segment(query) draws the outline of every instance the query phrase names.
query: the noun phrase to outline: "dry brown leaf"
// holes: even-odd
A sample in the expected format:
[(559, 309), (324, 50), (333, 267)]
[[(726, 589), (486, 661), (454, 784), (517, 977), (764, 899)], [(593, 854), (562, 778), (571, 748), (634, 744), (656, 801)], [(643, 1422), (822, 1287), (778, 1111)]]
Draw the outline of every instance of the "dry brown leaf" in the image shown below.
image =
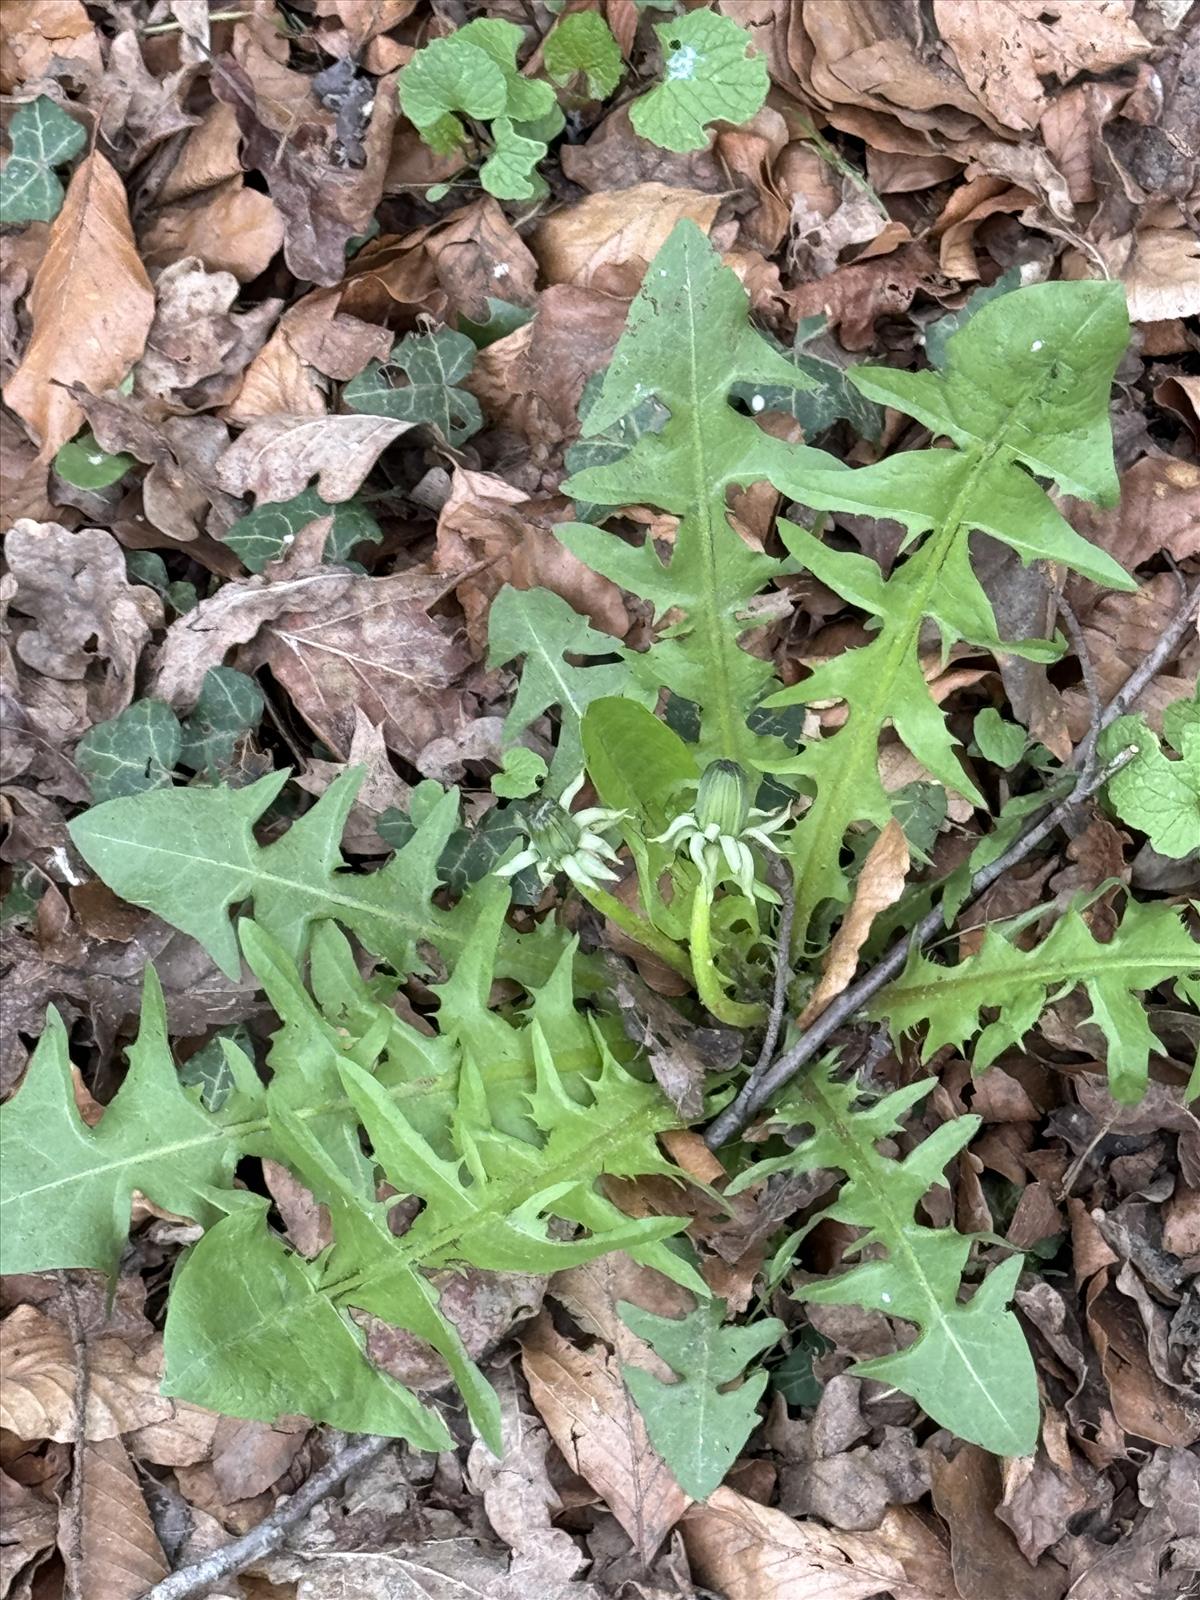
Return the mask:
[(585, 1353), (560, 1336), (545, 1313), (522, 1334), (522, 1362), (532, 1399), (569, 1466), (594, 1487), (645, 1560), (649, 1560), (683, 1513), (689, 1500), (648, 1440), (641, 1415), (625, 1387), (615, 1358), (600, 1344)]
[(965, 1600), (1060, 1600), (1066, 1589), (1066, 1572), (1058, 1563), (1045, 1558), (1034, 1567), (1020, 1553), (1011, 1531), (996, 1516), (995, 1509), (1001, 1501), (1002, 1487), (999, 1461), (974, 1445), (963, 1445), (951, 1462), (933, 1453), (931, 1457), (933, 1501), (950, 1530), (953, 1571), (958, 1594)]
[(1163, 550), (1180, 562), (1200, 554), (1200, 465), (1168, 455), (1148, 455), (1133, 464), (1121, 477), (1121, 501), (1113, 508), (1102, 508), (1072, 499), (1064, 500), (1063, 512), (1078, 532), (1113, 556), (1130, 572)]
[(705, 1584), (733, 1600), (871, 1600), (885, 1592), (895, 1600), (957, 1600), (948, 1558), (936, 1534), (922, 1517), (908, 1509), (890, 1509), (876, 1533), (838, 1533), (815, 1522), (797, 1522), (780, 1511), (762, 1505), (722, 1486), (705, 1503), (691, 1506), (680, 1525), (693, 1573)]
[(153, 270), (189, 257), (197, 257), (210, 271), (230, 271), (242, 284), (262, 274), (283, 243), (283, 217), (270, 197), (245, 186), (240, 174), (157, 212), (142, 231), (141, 241), (147, 265)]
[(250, 1499), (267, 1490), (289, 1469), (312, 1427), (305, 1418), (279, 1418), (274, 1423), (222, 1417), (217, 1425), (212, 1443), (212, 1469), (219, 1493), (228, 1501)]
[(159, 79), (147, 69), (136, 29), (120, 31), (109, 45), (107, 68), (89, 98), (97, 105), (99, 129), (119, 171), (127, 175), (165, 140), (194, 127), (199, 119), (185, 109), (189, 86), (195, 75), (195, 66), (189, 63)]
[(857, 881), (854, 897), (824, 960), (822, 974), (797, 1024), (802, 1029), (819, 1015), (833, 998), (848, 986), (854, 976), (860, 951), (877, 916), (897, 901), (903, 891), (910, 861), (908, 844), (900, 823), (892, 817), (870, 848)]
[(29, 297), (34, 331), (20, 367), (6, 388), (6, 401), (28, 426), (44, 458), (54, 454), (81, 426), (83, 412), (63, 386), (79, 381), (94, 392), (118, 385), (142, 354), (154, 313), (154, 295), (133, 240), (124, 185), (109, 162), (98, 151), (81, 163), (72, 177)]
[[(81, 1546), (76, 1574), (77, 1592), (89, 1600), (136, 1600), (168, 1574), (169, 1569), (133, 1466), (121, 1440), (112, 1438), (85, 1444), (81, 1452)], [(59, 1541), (69, 1562), (73, 1537), (69, 1513), (64, 1508)]]
[(209, 273), (197, 257), (183, 258), (161, 272), (155, 285), (156, 308), (144, 355), (135, 372), (135, 395), (153, 397), (181, 411), (199, 411), (220, 405), (240, 382), (244, 369), (259, 350), (282, 309), (282, 300), (268, 299), (243, 314), (231, 309), (240, 292), (239, 282), (231, 272)]
[(293, 614), (281, 609), (270, 618), (246, 659), (246, 665), (268, 665), (314, 733), (334, 752), (347, 754), (355, 731), (356, 707), (379, 729), (388, 747), (421, 768), (424, 749), (435, 738), (448, 738), (465, 729), (471, 717), (460, 684), (472, 661), (454, 627), (430, 617), (427, 609), (445, 592), (445, 581), (416, 570), (382, 578), (354, 577), (318, 610)]
[(1092, 1281), (1086, 1293), (1087, 1324), (1100, 1358), (1116, 1418), (1125, 1432), (1161, 1445), (1190, 1449), (1200, 1440), (1200, 1408), (1173, 1390), (1153, 1371), (1144, 1328), (1131, 1302), (1108, 1286), (1109, 1270), (1104, 1268)]
[(200, 193), (241, 174), (239, 154), (240, 136), (233, 108), (218, 101), (209, 108), (197, 126), (190, 132), (177, 161), (167, 176), (157, 197), (159, 204), (165, 206)]
[(228, 582), (170, 625), (156, 662), (152, 693), (183, 712), (193, 705), (209, 668), (221, 664), (233, 646), (251, 641), (266, 622), (283, 614), (294, 616), (308, 610), (324, 612), (338, 603), (353, 581), (347, 572), (317, 570), (275, 584), (260, 576), (240, 582)]
[(480, 322), (488, 320), (487, 298), (496, 296), (526, 307), (543, 303), (535, 294), (538, 263), (497, 202), (488, 196), (456, 212), (423, 234), (424, 251), (433, 268), (438, 283), (451, 307)]
[(19, 1574), (52, 1548), (56, 1539), (57, 1515), (55, 1506), (42, 1495), (5, 1473), (0, 1473), (0, 1526), (4, 1530), (0, 1542), (0, 1595), (16, 1594), (14, 1587)]
[(239, 387), (222, 413), (226, 420), (236, 425), (245, 426), (260, 418), (283, 414), (293, 417), (313, 417), (325, 419), (329, 399), (316, 373), (303, 361), (283, 329), (277, 327), (271, 337), (245, 370)]
[(102, 71), (99, 35), (81, 0), (6, 0), (0, 40), (0, 90), (7, 93), (25, 81), (41, 79), (54, 60), (68, 63), (85, 80), (97, 79)]
[(631, 297), (642, 280), (646, 267), (680, 219), (690, 219), (707, 234), (715, 218), (719, 202), (717, 197), (655, 181), (617, 190), (603, 190), (552, 213), (539, 224), (532, 237), (532, 247), (548, 284), (568, 283)]
[(372, 359), (386, 360), (393, 342), (391, 333), (385, 328), (339, 311), (340, 291), (327, 289), (314, 291), (288, 310), (281, 322), (281, 328), (301, 359), (328, 377), (343, 383), (358, 375)]
[(235, 495), (254, 494), (257, 503), (286, 501), (300, 494), (316, 475), (318, 495), (329, 505), (351, 499), (388, 445), (410, 428), (411, 423), (367, 415), (320, 416), (276, 414), (255, 419), (226, 451), (217, 466), (217, 481), (224, 490)]
[(663, 150), (637, 135), (631, 125), (628, 105), (613, 108), (583, 144), (563, 144), (559, 152), (563, 173), (574, 183), (591, 193), (612, 190), (622, 191), (649, 181), (716, 195), (728, 190), (729, 184), (712, 150), (707, 148), (680, 153)]
[(792, 316), (797, 319), (823, 313), (832, 327), (839, 328), (841, 344), (850, 351), (868, 350), (874, 341), (876, 318), (906, 312), (918, 290), (933, 293), (942, 283), (938, 267), (924, 244), (913, 243), (884, 258), (841, 266), (826, 278), (788, 291), (787, 298)]
[[(322, 285), (339, 283), (344, 275), (346, 244), (353, 235), (368, 233), (382, 192), (398, 101), (394, 77), (382, 79), (376, 87), (370, 123), (364, 138), (364, 164), (357, 167), (334, 165), (319, 124), (295, 122), (305, 114), (295, 91), (282, 91), (277, 102), (270, 97), (270, 83), (260, 83), (261, 61), (253, 75), (234, 58), (224, 58), (212, 81), (215, 95), (234, 107), (242, 137), (244, 162), (264, 175), (270, 193), (284, 219), (284, 258), (296, 277)], [(313, 98), (310, 78), (278, 68), (303, 86), (303, 97)]]
[(530, 1407), (518, 1385), (514, 1367), (507, 1364), (492, 1378), (500, 1402), (502, 1453), (497, 1458), (480, 1439), (472, 1443), (467, 1464), (467, 1482), (482, 1498), (486, 1514), (496, 1534), (521, 1558), (540, 1567), (548, 1579), (557, 1575), (565, 1584), (587, 1559), (567, 1532), (553, 1528), (550, 1516), (562, 1509), (559, 1497), (547, 1474), (546, 1457), (552, 1442), (539, 1416)]
[(968, 86), (993, 116), (1009, 128), (1027, 132), (1035, 128), (1049, 98), (1044, 80), (1056, 78), (1064, 84), (1084, 70), (1098, 75), (1148, 54), (1150, 45), (1133, 20), (1125, 0), (1092, 0), (1086, 7), (1073, 4), (1050, 6), (1035, 0), (934, 0), (934, 19)]
[[(22, 1438), (70, 1441), (76, 1438), (75, 1394), (76, 1358), (67, 1329), (29, 1304), (15, 1309), (0, 1327), (0, 1351), (4, 1364), (4, 1391), (0, 1406), (0, 1423)], [(106, 1439), (174, 1416), (174, 1402), (158, 1393), (162, 1369), (160, 1340), (138, 1353), (121, 1338), (103, 1337), (87, 1341), (89, 1389), (84, 1433), (89, 1440)]]
[(433, 568), (448, 575), (461, 574), (454, 591), (466, 619), (468, 635), (479, 657), (486, 653), (488, 615), (493, 598), (506, 583), (523, 590), (542, 586), (558, 594), (600, 630), (622, 639), (630, 627), (620, 588), (587, 567), (556, 538), (541, 507), (501, 477), (458, 466), (453, 473), (449, 495), (439, 513)]
[(1147, 228), (1135, 234), (1131, 257), (1120, 273), (1126, 292), (1130, 318), (1139, 322), (1151, 322), (1200, 314), (1200, 238), (1189, 228), (1175, 229)]
[(16, 585), (11, 595), (12, 608), (32, 620), (16, 634), (14, 649), (18, 659), (42, 677), (80, 686), (92, 722), (109, 719), (129, 705), (134, 693), (137, 664), (154, 626), (162, 625), (162, 602), (148, 586), (129, 584), (122, 548), (110, 534), (96, 528), (70, 532), (59, 524), (20, 519), (5, 537), (5, 554)]

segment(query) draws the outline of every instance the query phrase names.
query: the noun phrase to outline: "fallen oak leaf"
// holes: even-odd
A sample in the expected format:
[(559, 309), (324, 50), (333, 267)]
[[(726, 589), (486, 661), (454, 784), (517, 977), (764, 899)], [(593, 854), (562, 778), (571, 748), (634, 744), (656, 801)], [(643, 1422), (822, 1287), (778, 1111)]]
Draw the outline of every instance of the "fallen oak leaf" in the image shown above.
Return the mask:
[(154, 314), (154, 294), (134, 242), (124, 184), (105, 156), (95, 151), (74, 173), (28, 297), (34, 330), (22, 362), (6, 389), (6, 403), (21, 417), (40, 446), (41, 458), (51, 456), (78, 431), (83, 419), (80, 406), (64, 386), (79, 381), (94, 391), (117, 386), (143, 353)]
[(72, 1570), (77, 1592), (91, 1600), (136, 1600), (167, 1575), (169, 1568), (134, 1467), (121, 1439), (111, 1438), (82, 1445), (77, 1470), (82, 1474), (78, 1530), (72, 1530), (66, 1517), (59, 1540), (78, 1538), (78, 1550), (63, 1549)]
[(254, 494), (257, 503), (288, 501), (301, 493), (316, 475), (318, 495), (327, 503), (343, 502), (354, 496), (386, 447), (415, 424), (367, 415), (320, 416), (274, 415), (253, 420), (217, 462), (216, 479), (221, 488), (235, 495)]

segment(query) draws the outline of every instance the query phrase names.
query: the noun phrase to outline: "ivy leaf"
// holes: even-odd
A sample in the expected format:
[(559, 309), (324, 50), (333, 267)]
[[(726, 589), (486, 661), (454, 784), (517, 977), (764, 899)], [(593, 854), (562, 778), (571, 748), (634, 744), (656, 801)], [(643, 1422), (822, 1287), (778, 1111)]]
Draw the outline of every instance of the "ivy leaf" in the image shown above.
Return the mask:
[(86, 130), (47, 96), (40, 96), (30, 104), (22, 106), (15, 112), (8, 129), (12, 152), (0, 173), (0, 215), (5, 223), (18, 224), (33, 221), (52, 221), (57, 215), (64, 199), (64, 190), (53, 169), (72, 159), (86, 145)]
[(101, 490), (119, 482), (136, 463), (134, 456), (122, 453), (110, 453), (101, 448), (90, 430), (85, 430), (77, 438), (62, 445), (54, 457), (54, 471), (66, 482), (76, 487), (89, 490)]
[(1164, 712), (1164, 729), (1169, 728), (1176, 747), (1181, 753), (1179, 760), (1168, 759), (1155, 733), (1137, 716), (1120, 717), (1102, 734), (1097, 751), (1100, 761), (1108, 761), (1132, 743), (1139, 753), (1106, 784), (1105, 796), (1119, 818), (1144, 833), (1157, 854), (1180, 860), (1200, 849), (1200, 724), (1179, 714), (1169, 722)]
[(651, 1442), (670, 1467), (681, 1487), (695, 1499), (704, 1500), (719, 1486), (758, 1420), (756, 1406), (769, 1377), (764, 1369), (753, 1373), (736, 1390), (721, 1392), (721, 1386), (741, 1377), (749, 1361), (780, 1339), (787, 1330), (780, 1320), (768, 1317), (742, 1327), (723, 1328), (725, 1301), (717, 1299), (703, 1302), (683, 1319), (660, 1317), (623, 1301), (616, 1307), (624, 1323), (670, 1365), (682, 1380), (669, 1385), (638, 1366), (623, 1365), (622, 1375), (643, 1416)]
[[(812, 383), (750, 327), (746, 292), (694, 223), (684, 220), (676, 226), (647, 271), (599, 395), (582, 426), (585, 438), (597, 438), (653, 394), (669, 414), (660, 431), (644, 432), (621, 458), (575, 472), (562, 487), (574, 498), (605, 505), (652, 504), (682, 515), (669, 565), (663, 563), (649, 539), (638, 548), (584, 523), (560, 525), (554, 531), (592, 569), (652, 603), (657, 617), (676, 609), (683, 615), (645, 655), (625, 654), (637, 678), (656, 693), (661, 686), (701, 707), (701, 754), (755, 765), (768, 755), (786, 755), (786, 745), (751, 733), (746, 720), (773, 676), (771, 665), (741, 649), (738, 636), (750, 626), (747, 610), (763, 588), (785, 570), (781, 563), (746, 544), (730, 525), (726, 511), (727, 488), (768, 478), (781, 488), (800, 481), (813, 464), (829, 470), (832, 458), (803, 446), (785, 446), (728, 404), (729, 389), (738, 382), (807, 386)], [(711, 18), (712, 14), (696, 12), (688, 20)]]
[(769, 85), (766, 61), (759, 53), (748, 54), (751, 45), (750, 34), (727, 17), (704, 8), (655, 26), (664, 58), (664, 79), (658, 86), (632, 103), (630, 118), (636, 132), (663, 148), (678, 152), (708, 148), (707, 124), (719, 120), (737, 124), (751, 119), (764, 104)]
[(193, 710), (183, 724), (183, 735), (178, 760), (196, 772), (214, 772), (229, 762), (239, 739), (249, 730), (257, 727), (266, 706), (262, 692), (254, 678), (232, 668), (219, 666), (207, 670)]
[(183, 736), (179, 721), (171, 708), (163, 702), (148, 699), (135, 702), (114, 718), (91, 727), (74, 749), (74, 762), (86, 780), (94, 802), (99, 803), (172, 785), (172, 773), (181, 759)]
[(1200, 946), (1192, 939), (1176, 907), (1129, 900), (1116, 933), (1106, 945), (1095, 940), (1078, 910), (1067, 912), (1033, 951), (1023, 950), (1008, 939), (1002, 926), (988, 925), (979, 953), (949, 968), (916, 951), (910, 955), (906, 969), (868, 1005), (867, 1015), (886, 1020), (895, 1039), (921, 1024), (928, 1028), (921, 1048), (925, 1060), (944, 1044), (962, 1046), (977, 1033), (981, 1010), (993, 1007), (999, 1014), (983, 1028), (974, 1050), (974, 1070), (983, 1071), (1005, 1050), (1019, 1044), (1052, 997), (1060, 997), (1082, 984), (1093, 1006), (1092, 1018), (1108, 1042), (1108, 1068), (1112, 1096), (1125, 1103), (1135, 1103), (1146, 1090), (1149, 1052), (1161, 1049), (1137, 995), (1165, 981), (1200, 971)]
[(260, 505), (234, 522), (223, 536), (223, 542), (233, 548), (249, 571), (257, 573), (284, 553), (301, 530), (314, 520), (332, 514), (333, 524), (325, 544), (324, 559), (331, 562), (344, 562), (355, 546), (364, 542), (378, 543), (382, 536), (381, 527), (359, 499), (352, 499), (332, 505), (325, 502), (315, 489), (307, 489), (289, 501)]
[[(436, 426), (447, 443), (457, 447), (481, 428), (483, 420), (476, 397), (454, 386), (472, 371), (477, 348), (470, 338), (445, 327), (426, 334), (409, 334), (394, 346), (386, 362), (373, 361), (343, 390), (343, 400), (352, 411), (385, 416), (413, 424), (426, 423)], [(404, 386), (395, 386), (389, 373), (398, 367), (410, 380)]]
[(255, 1198), (208, 1232), (191, 1250), (173, 1282), (164, 1340), (165, 1372), (161, 1390), (229, 1416), (271, 1419), (282, 1413), (298, 1411), (351, 1432), (371, 1432), (402, 1436), (418, 1449), (437, 1451), (451, 1448), (453, 1441), (439, 1415), (366, 1359), (364, 1334), (320, 1287), (321, 1269), (288, 1250), (264, 1225), (268, 1202)]
[[(65, 1027), (53, 1009), (18, 1092), (0, 1110), (0, 1145), (4, 1187), (0, 1248), (3, 1273), (34, 1272), (57, 1267), (93, 1268), (113, 1273), (127, 1237), (133, 1189), (139, 1190), (159, 1206), (208, 1226), (221, 1216), (214, 1192), (229, 1191), (230, 1206), (239, 1202), (231, 1187), (238, 1151), (233, 1133), (210, 1115), (180, 1083), (168, 1047), (162, 990), (152, 967), (146, 969), (139, 1037), (128, 1053), (129, 1072), (95, 1128), (85, 1125), (75, 1104)], [(241, 1073), (240, 1096), (229, 1103), (241, 1113), (261, 1099), (261, 1088), (251, 1070)]]
[(487, 318), (482, 322), (475, 322), (460, 312), (458, 318), (459, 329), (470, 337), (477, 349), (484, 349), (530, 322), (535, 314), (530, 308), (490, 296), (486, 298)]
[(464, 142), (466, 131), (456, 112), (460, 111), (471, 117), (488, 121), (504, 113), (507, 100), (506, 77), (497, 62), (469, 37), (470, 24), (449, 37), (435, 40), (416, 52), (397, 77), (401, 109), (418, 130), (423, 141), (439, 155), (450, 155)]
[(585, 709), (602, 696), (628, 695), (646, 705), (655, 703), (652, 689), (631, 683), (628, 668), (620, 661), (588, 666), (570, 665), (565, 656), (612, 657), (619, 649), (618, 641), (596, 630), (558, 595), (545, 589), (519, 590), (506, 585), (493, 600), (489, 618), (489, 665), (504, 665), (519, 656), (525, 658), (520, 684), (504, 725), (504, 739), (512, 741), (553, 705), (560, 710), (560, 733), (548, 780), (551, 794), (560, 791), (578, 775), (582, 765), (580, 722)]
[(976, 1133), (982, 1119), (972, 1114), (944, 1123), (900, 1161), (880, 1153), (877, 1143), (900, 1130), (904, 1114), (934, 1088), (934, 1080), (918, 1081), (861, 1108), (856, 1084), (833, 1079), (833, 1058), (816, 1065), (773, 1116), (782, 1127), (812, 1130), (786, 1155), (752, 1164), (728, 1186), (731, 1195), (776, 1173), (836, 1168), (848, 1177), (836, 1200), (808, 1223), (809, 1229), (824, 1218), (865, 1231), (852, 1248), (857, 1253), (871, 1246), (885, 1251), (837, 1276), (803, 1285), (796, 1297), (812, 1303), (858, 1305), (917, 1324), (917, 1340), (893, 1355), (857, 1363), (850, 1372), (891, 1384), (914, 1397), (936, 1422), (997, 1455), (1029, 1455), (1036, 1446), (1039, 1423), (1037, 1375), (1019, 1323), (1008, 1308), (1023, 1261), (1017, 1254), (992, 1271), (966, 1304), (958, 1299), (972, 1240), (950, 1228), (931, 1228), (915, 1221), (914, 1211), (932, 1186), (945, 1187), (944, 1168)]
[(544, 66), (550, 78), (560, 85), (565, 85), (578, 73), (585, 77), (589, 94), (594, 101), (606, 99), (617, 86), (624, 68), (619, 46), (606, 22), (597, 12), (574, 12), (561, 19), (546, 40), (543, 53)]

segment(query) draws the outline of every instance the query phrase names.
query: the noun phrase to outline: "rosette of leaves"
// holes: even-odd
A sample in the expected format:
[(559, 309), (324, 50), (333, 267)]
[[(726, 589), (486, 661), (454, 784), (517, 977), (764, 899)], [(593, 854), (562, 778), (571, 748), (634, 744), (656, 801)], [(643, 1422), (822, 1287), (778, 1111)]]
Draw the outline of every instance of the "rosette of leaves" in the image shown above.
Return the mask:
[[(242, 948), (282, 1022), (269, 1053), (266, 1086), (234, 1043), (223, 1046), (234, 1088), (216, 1113), (180, 1082), (169, 1054), (161, 990), (148, 972), (142, 1023), (126, 1080), (94, 1129), (83, 1123), (75, 1106), (64, 1028), (52, 1019), (19, 1091), (0, 1112), (3, 1271), (85, 1266), (112, 1271), (124, 1242), (134, 1189), (205, 1229), (174, 1275), (166, 1314), (164, 1390), (230, 1415), (268, 1419), (293, 1410), (346, 1429), (397, 1434), (422, 1449), (450, 1448), (451, 1438), (438, 1414), (366, 1360), (363, 1334), (349, 1310), (371, 1313), (422, 1338), (443, 1357), (484, 1439), (499, 1450), (499, 1403), (439, 1305), (438, 1274), (467, 1264), (487, 1270), (551, 1272), (619, 1248), (703, 1294), (703, 1282), (664, 1242), (686, 1219), (625, 1216), (596, 1186), (601, 1173), (676, 1175), (655, 1140), (678, 1116), (656, 1085), (631, 1076), (574, 1003), (571, 947), (566, 947), (545, 985), (531, 985), (529, 1008), (507, 1017), (487, 1009), (506, 894), (496, 882), (478, 912), (458, 970), (441, 992), (443, 1029), (432, 1038), (405, 1023), (361, 978), (345, 938), (329, 924), (313, 940), (311, 994), (286, 950), (254, 923), (242, 925)], [(233, 1184), (237, 1161), (248, 1153), (285, 1162), (330, 1211), (334, 1243), (313, 1262), (289, 1248), (268, 1224), (266, 1201)], [(389, 1227), (389, 1202), (376, 1200), (380, 1181), (423, 1205), (401, 1238)]]
[(400, 105), (427, 145), (439, 155), (450, 155), (465, 148), (469, 135), (459, 113), (489, 128), (491, 148), (478, 173), (486, 191), (502, 199), (532, 200), (548, 191), (535, 166), (547, 153), (548, 141), (562, 130), (564, 119), (550, 84), (523, 77), (517, 65), (517, 53), (524, 38), (521, 28), (505, 19), (484, 17), (474, 20), (419, 50), (398, 76)]

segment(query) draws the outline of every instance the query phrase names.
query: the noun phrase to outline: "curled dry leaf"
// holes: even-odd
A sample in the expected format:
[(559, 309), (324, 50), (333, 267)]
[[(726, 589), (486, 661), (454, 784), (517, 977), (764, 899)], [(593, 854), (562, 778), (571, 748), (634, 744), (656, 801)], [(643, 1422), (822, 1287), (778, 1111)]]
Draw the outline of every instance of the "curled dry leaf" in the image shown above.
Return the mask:
[(544, 1313), (522, 1336), (522, 1361), (532, 1399), (569, 1466), (596, 1489), (644, 1559), (650, 1560), (689, 1502), (664, 1462), (650, 1446), (642, 1417), (623, 1383), (616, 1359), (600, 1344), (585, 1353), (562, 1337)]
[(162, 603), (152, 589), (128, 582), (123, 551), (111, 535), (97, 528), (70, 532), (59, 524), (20, 519), (5, 538), (5, 554), (16, 586), (10, 603), (34, 623), (18, 632), (14, 647), (17, 658), (41, 676), (70, 683), (87, 681), (86, 702), (93, 722), (111, 718), (131, 703), (138, 660), (154, 626), (162, 623)]
[(822, 975), (798, 1022), (801, 1029), (813, 1021), (851, 981), (857, 966), (859, 953), (877, 916), (899, 899), (903, 891), (910, 863), (908, 844), (900, 823), (892, 817), (869, 850), (856, 884), (854, 899), (830, 947), (824, 963)]
[(238, 383), (244, 370), (264, 342), (283, 305), (279, 299), (267, 299), (244, 314), (231, 310), (240, 292), (239, 282), (231, 272), (208, 272), (197, 257), (184, 258), (163, 270), (155, 284), (156, 308), (145, 351), (135, 373), (135, 394), (150, 396), (183, 411), (200, 411), (220, 404)]
[(57, 1515), (55, 1506), (40, 1493), (0, 1471), (0, 1523), (5, 1533), (0, 1543), (0, 1595), (20, 1594), (15, 1587), (18, 1576), (53, 1547), (56, 1538)]
[(240, 135), (235, 112), (231, 106), (218, 102), (209, 108), (184, 143), (178, 159), (164, 180), (157, 197), (159, 204), (165, 206), (200, 193), (232, 178), (240, 179), (241, 167), (239, 156)]
[(21, 364), (6, 390), (6, 401), (27, 425), (46, 458), (77, 432), (83, 420), (80, 408), (64, 386), (78, 381), (94, 392), (118, 385), (143, 353), (154, 313), (154, 295), (133, 240), (124, 185), (110, 163), (98, 151), (84, 161), (73, 174), (61, 211), (52, 225), (46, 253), (38, 269), (29, 298), (34, 331)]
[(312, 123), (296, 129), (288, 110), (297, 96), (285, 93), (281, 103), (288, 120), (282, 127), (270, 127), (270, 97), (259, 100), (256, 81), (239, 61), (227, 56), (218, 62), (212, 85), (218, 98), (233, 106), (242, 135), (245, 164), (261, 172), (284, 221), (284, 256), (295, 277), (323, 285), (339, 283), (344, 273), (346, 246), (351, 236), (368, 233), (381, 195), (398, 103), (394, 76), (377, 84), (370, 124), (364, 142), (364, 164), (360, 167), (334, 167), (323, 136), (312, 137)]
[(800, 1522), (722, 1486), (702, 1504), (693, 1504), (682, 1521), (682, 1534), (693, 1573), (701, 1582), (734, 1600), (873, 1600), (884, 1592), (896, 1600), (958, 1600), (948, 1558), (937, 1534), (918, 1513), (905, 1509), (890, 1509), (876, 1533), (840, 1533), (810, 1521)]
[(1011, 1531), (994, 1514), (1002, 1495), (1001, 1471), (997, 1460), (975, 1445), (964, 1445), (950, 1461), (931, 1453), (933, 1503), (949, 1527), (954, 1580), (962, 1600), (1062, 1600), (1067, 1576), (1059, 1563), (1047, 1559), (1033, 1565), (1021, 1554)]
[(413, 424), (380, 417), (350, 415), (321, 417), (274, 414), (253, 421), (223, 455), (215, 473), (220, 487), (235, 495), (254, 494), (257, 503), (286, 501), (299, 495), (316, 476), (319, 496), (330, 505), (352, 498), (386, 447)]

